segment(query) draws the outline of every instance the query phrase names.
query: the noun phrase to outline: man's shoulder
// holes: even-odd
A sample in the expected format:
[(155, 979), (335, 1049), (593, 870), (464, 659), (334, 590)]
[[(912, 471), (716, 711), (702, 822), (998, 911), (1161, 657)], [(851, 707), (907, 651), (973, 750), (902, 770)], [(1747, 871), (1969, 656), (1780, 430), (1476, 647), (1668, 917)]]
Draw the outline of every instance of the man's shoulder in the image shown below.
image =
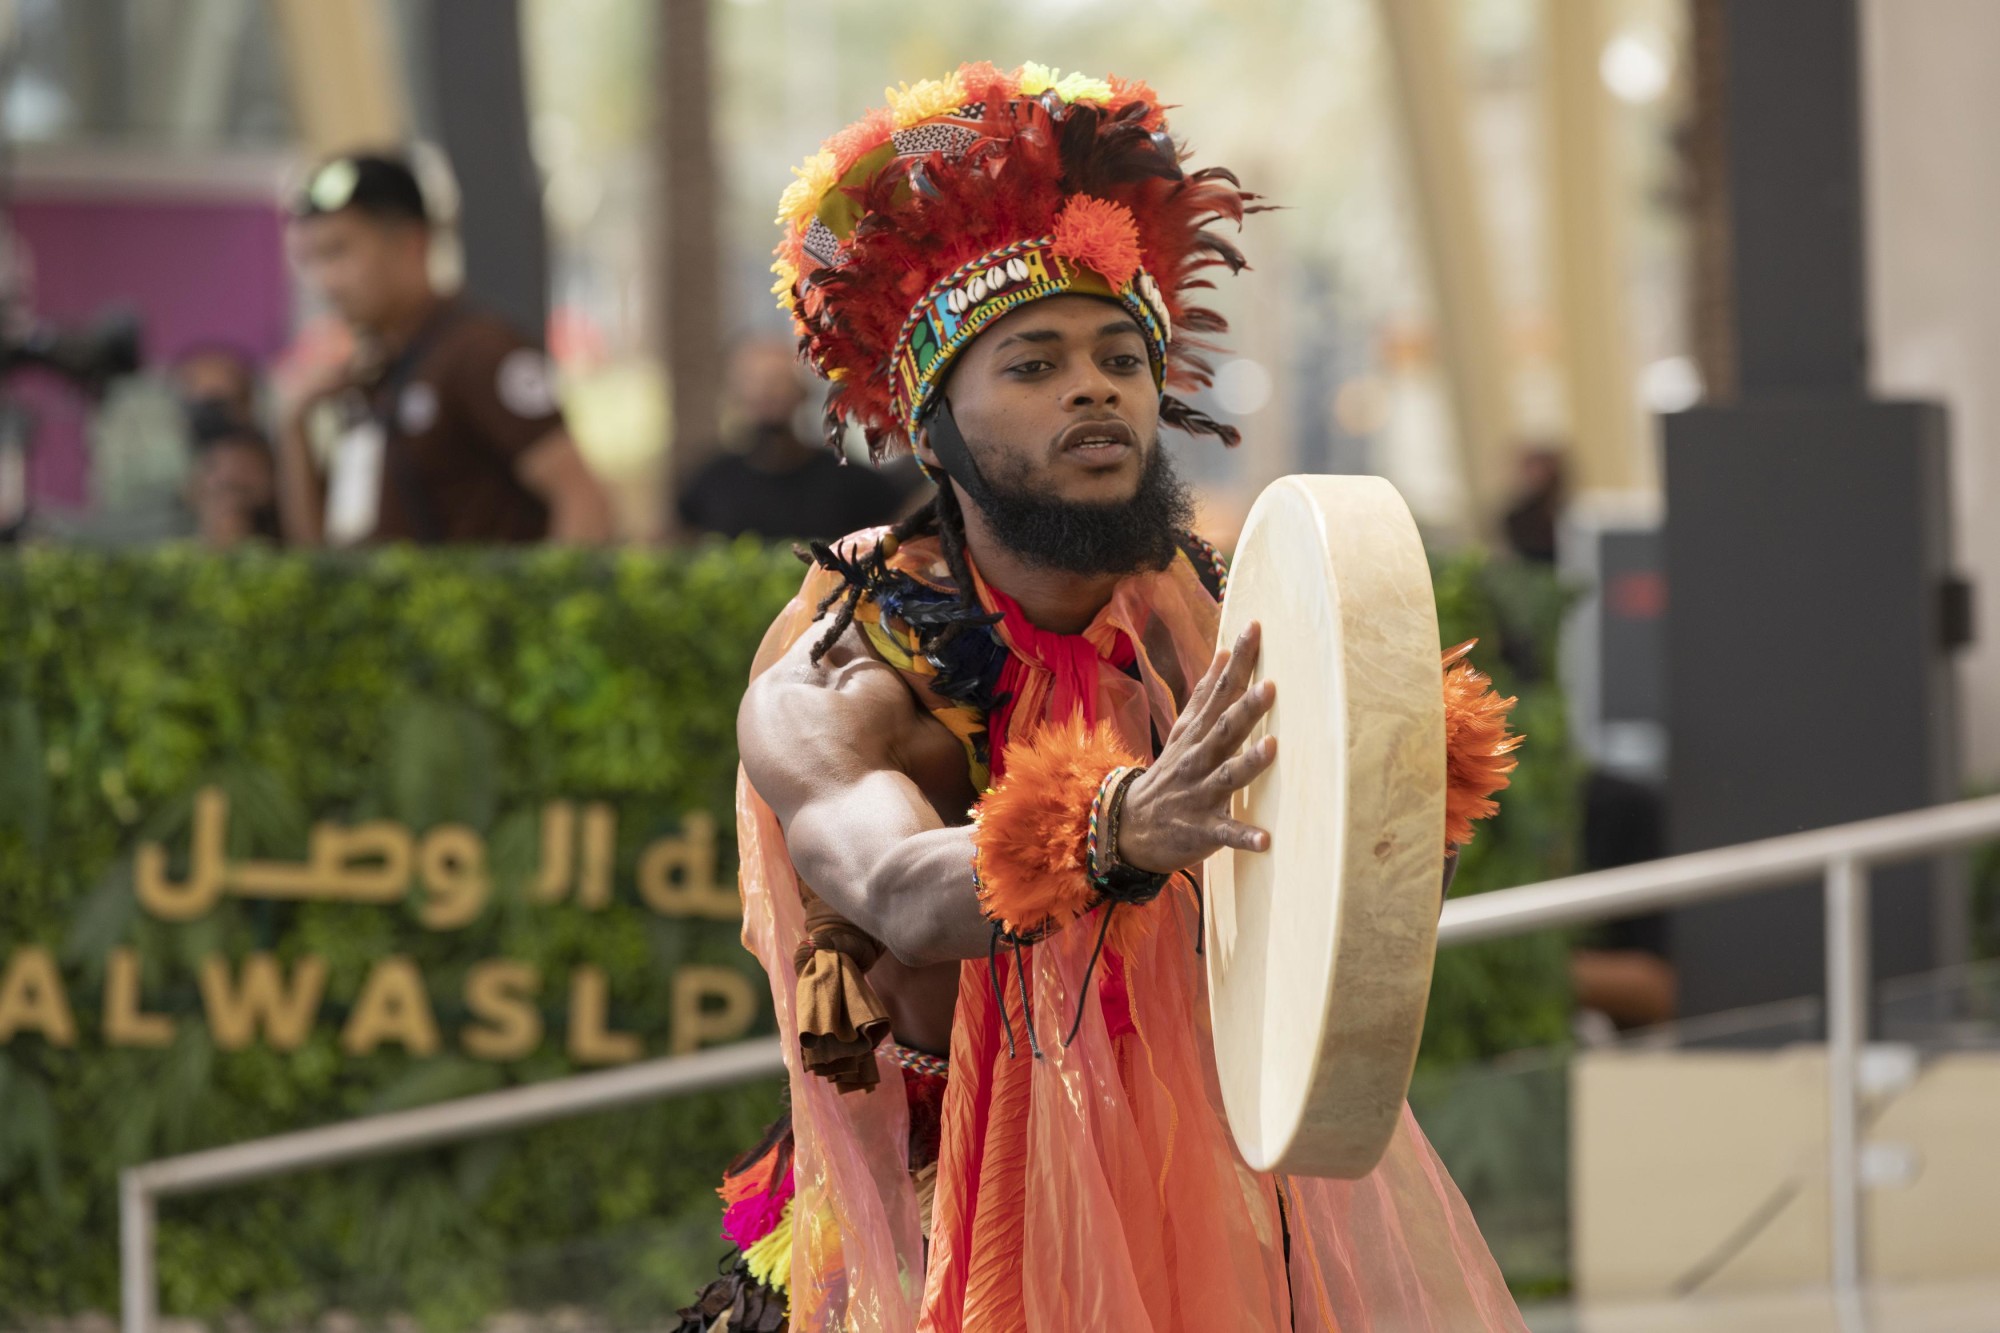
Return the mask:
[(787, 768), (824, 761), (831, 750), (850, 755), (862, 751), (886, 753), (903, 724), (916, 715), (916, 702), (894, 669), (873, 653), (858, 626), (850, 624), (815, 662), (815, 648), (828, 622), (821, 620), (748, 684), (740, 709), (738, 727), (745, 763), (753, 772), (776, 763)]
[(502, 316), (462, 300), (454, 300), (434, 343), (424, 359), (431, 373), (444, 376), (495, 373), (504, 363), (519, 362), (541, 377), (547, 377), (548, 358), (541, 345)]
[(451, 299), (445, 318), (445, 324), (438, 342), (440, 348), (465, 349), (482, 346), (538, 347), (534, 340), (501, 315), (463, 297)]
[(560, 417), (560, 401), (553, 367), (544, 349), (503, 318), (475, 305), (454, 301), (432, 348), (423, 359), (418, 375), (434, 384), (442, 398), (479, 410), (488, 423), (518, 420), (533, 438)]

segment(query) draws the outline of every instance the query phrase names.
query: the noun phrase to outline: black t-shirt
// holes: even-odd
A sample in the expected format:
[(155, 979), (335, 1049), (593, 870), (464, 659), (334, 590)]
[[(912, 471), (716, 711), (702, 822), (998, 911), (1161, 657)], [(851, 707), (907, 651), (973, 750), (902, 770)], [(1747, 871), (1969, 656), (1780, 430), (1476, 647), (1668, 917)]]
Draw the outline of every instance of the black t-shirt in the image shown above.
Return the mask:
[(681, 521), (692, 530), (734, 537), (748, 533), (769, 540), (796, 539), (832, 540), (860, 529), (893, 522), (903, 510), (907, 498), (921, 478), (912, 464), (891, 464), (882, 471), (863, 465), (845, 465), (832, 452), (816, 451), (795, 469), (776, 473), (756, 467), (740, 454), (726, 452), (703, 466), (688, 483), (677, 501)]

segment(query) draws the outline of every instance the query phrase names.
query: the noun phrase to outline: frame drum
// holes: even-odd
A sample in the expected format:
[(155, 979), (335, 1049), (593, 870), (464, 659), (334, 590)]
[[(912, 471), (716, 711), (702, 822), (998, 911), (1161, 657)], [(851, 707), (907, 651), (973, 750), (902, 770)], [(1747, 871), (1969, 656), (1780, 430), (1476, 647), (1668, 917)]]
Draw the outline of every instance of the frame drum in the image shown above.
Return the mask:
[(1275, 764), (1235, 797), (1230, 814), (1272, 833), (1268, 853), (1220, 851), (1207, 860), (1205, 944), (1214, 1045), (1225, 1111), (1239, 1149), (1251, 1168), (1296, 1174), (1358, 1179), (1378, 1163), (1398, 1124), (1417, 1052), (1435, 952), (1445, 840), (1446, 765), (1439, 637), (1428, 563), (1413, 517), (1393, 485), (1375, 477), (1295, 475), (1276, 480), (1255, 501), (1238, 544), (1222, 611), (1219, 644), (1230, 645), (1251, 620), (1261, 621), (1264, 641), (1254, 679), (1276, 679), (1279, 695), (1252, 738), (1274, 731), (1280, 742)]

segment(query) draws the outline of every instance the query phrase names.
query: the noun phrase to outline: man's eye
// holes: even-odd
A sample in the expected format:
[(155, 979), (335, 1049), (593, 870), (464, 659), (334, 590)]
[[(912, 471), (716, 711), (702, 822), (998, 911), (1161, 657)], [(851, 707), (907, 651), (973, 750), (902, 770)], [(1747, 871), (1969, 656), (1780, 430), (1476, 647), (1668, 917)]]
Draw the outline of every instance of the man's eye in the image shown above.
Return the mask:
[(1008, 373), (1015, 374), (1037, 373), (1050, 368), (1052, 363), (1045, 360), (1036, 359), (1025, 362), (1017, 363), (1008, 367)]
[(1116, 354), (1107, 359), (1106, 363), (1109, 367), (1121, 371), (1130, 371), (1138, 369), (1141, 363), (1141, 358), (1134, 354)]

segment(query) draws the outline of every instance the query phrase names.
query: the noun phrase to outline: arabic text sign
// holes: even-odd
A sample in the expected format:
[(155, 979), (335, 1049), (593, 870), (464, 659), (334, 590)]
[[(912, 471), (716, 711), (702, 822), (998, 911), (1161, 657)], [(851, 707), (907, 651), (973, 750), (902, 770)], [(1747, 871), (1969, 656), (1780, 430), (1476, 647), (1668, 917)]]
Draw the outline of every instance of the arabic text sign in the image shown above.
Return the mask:
[[(394, 821), (313, 825), (304, 861), (229, 860), (227, 793), (212, 787), (197, 792), (185, 874), (170, 874), (167, 847), (142, 841), (132, 862), (135, 898), (143, 912), (162, 921), (187, 924), (208, 916), (225, 898), (386, 906), (421, 891), (416, 920), (431, 932), (462, 929), (481, 917), (494, 892), (485, 843), (465, 824), (439, 824), (420, 835)], [(564, 1050), (578, 1064), (613, 1064), (645, 1054), (641, 1036), (612, 1028), (607, 974), (592, 964), (575, 965), (561, 984), (526, 961), (497, 957), (467, 967), (456, 1007), (466, 1018), (450, 1038), (469, 1057), (497, 1061), (521, 1059), (548, 1040), (541, 1001), (561, 996)], [(217, 1048), (236, 1051), (259, 1041), (280, 1052), (299, 1049), (320, 1017), (327, 990), (327, 963), (311, 953), (288, 962), (262, 951), (237, 960), (211, 953), (196, 966), (202, 1015)], [(539, 864), (527, 893), (532, 904), (599, 911), (612, 904), (616, 813), (608, 804), (555, 802), (542, 808)], [(340, 1026), (340, 1048), (357, 1057), (394, 1044), (419, 1057), (438, 1053), (447, 1042), (421, 968), (409, 956), (394, 954), (373, 961)], [(699, 810), (686, 815), (680, 834), (652, 840), (638, 856), (638, 899), (660, 917), (732, 922), (741, 915), (736, 893), (716, 879), (716, 821)], [(725, 966), (685, 964), (670, 973), (668, 1051), (679, 1052), (744, 1035), (757, 1016), (757, 994), (743, 973)], [(52, 953), (28, 945), (11, 951), (0, 974), (0, 1047), (27, 1033), (64, 1047), (79, 1040), (74, 1007)], [(176, 1040), (177, 1019), (147, 1007), (140, 953), (121, 946), (105, 956), (100, 1035), (108, 1046), (163, 1047)]]

